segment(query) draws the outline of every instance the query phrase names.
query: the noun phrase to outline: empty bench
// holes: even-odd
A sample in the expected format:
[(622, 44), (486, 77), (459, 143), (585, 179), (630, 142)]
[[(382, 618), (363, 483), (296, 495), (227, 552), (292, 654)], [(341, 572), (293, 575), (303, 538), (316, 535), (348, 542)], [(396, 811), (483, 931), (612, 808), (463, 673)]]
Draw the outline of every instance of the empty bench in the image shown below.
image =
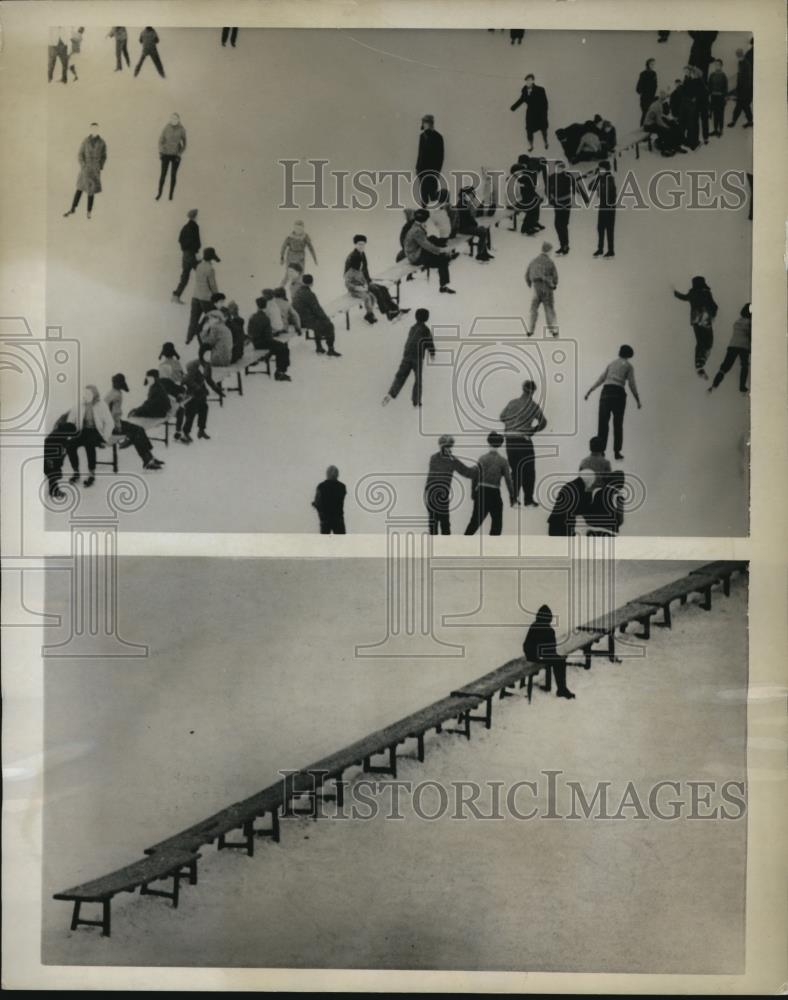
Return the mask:
[[(188, 877), (190, 884), (197, 884), (197, 862), (200, 855), (192, 851), (171, 849), (162, 851), (154, 856), (147, 857), (115, 872), (56, 894), (54, 898), (58, 900), (72, 901), (74, 905), (71, 923), (71, 931), (82, 925), (101, 926), (103, 936), (109, 937), (111, 930), (111, 901), (119, 892), (134, 892), (138, 886), (141, 894), (160, 896), (171, 900), (174, 908), (178, 906), (181, 879)], [(81, 905), (86, 902), (102, 903), (102, 915), (100, 920), (81, 918)], [(171, 891), (150, 888), (151, 883), (171, 879), (174, 883)]]
[(606, 655), (611, 662), (620, 662), (615, 655), (615, 634), (617, 630), (624, 633), (630, 623), (635, 622), (642, 626), (643, 631), (635, 636), (646, 640), (650, 638), (651, 619), (659, 610), (639, 597), (638, 599), (599, 617), (585, 625), (579, 626), (580, 631), (594, 632), (598, 638), (608, 637), (608, 649), (606, 654), (591, 652), (591, 655)]
[(700, 605), (704, 610), (711, 610), (712, 604), (711, 592), (714, 585), (721, 582), (721, 577), (716, 573), (709, 573), (697, 571), (680, 579), (641, 596), (638, 600), (642, 603), (652, 606), (657, 610), (661, 609), (663, 613), (663, 620), (654, 624), (669, 628), (672, 626), (670, 606), (674, 600), (679, 600), (681, 605), (685, 605), (690, 595), (696, 593), (703, 595), (703, 600)]

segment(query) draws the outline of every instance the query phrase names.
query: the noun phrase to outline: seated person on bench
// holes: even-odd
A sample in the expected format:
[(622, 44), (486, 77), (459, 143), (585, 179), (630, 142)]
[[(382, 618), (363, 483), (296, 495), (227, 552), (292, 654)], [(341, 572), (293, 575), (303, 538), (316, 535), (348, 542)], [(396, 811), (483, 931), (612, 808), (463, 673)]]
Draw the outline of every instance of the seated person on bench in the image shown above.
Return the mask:
[(616, 150), (617, 142), (617, 136), (616, 129), (609, 120), (603, 120), (599, 134), (602, 144), (603, 154), (605, 158), (609, 156)]
[(576, 696), (566, 687), (566, 658), (559, 655), (556, 650), (556, 636), (552, 626), (553, 614), (551, 608), (545, 604), (540, 607), (534, 621), (529, 628), (523, 644), (523, 655), (528, 662), (545, 665), (546, 677), (542, 690), (551, 691), (552, 672), (556, 675), (557, 696), (572, 700)]
[[(385, 285), (374, 281), (370, 276), (366, 254), (367, 237), (362, 234), (358, 234), (353, 237), (354, 248), (345, 261), (343, 275), (347, 276), (348, 272), (359, 272), (364, 283), (363, 287), (355, 276), (349, 285), (347, 279), (345, 283), (350, 294), (356, 297), (371, 296), (382, 314), (386, 315), (389, 320), (394, 319), (401, 313)], [(372, 312), (370, 307), (366, 312)], [(367, 299), (364, 306), (368, 305)]]
[(667, 92), (662, 90), (646, 111), (644, 119), (644, 130), (657, 136), (656, 144), (663, 156), (671, 156), (677, 153), (686, 153), (687, 151), (682, 144), (681, 130), (676, 120), (669, 112), (667, 105)]
[[(292, 285), (292, 300), (293, 308), (298, 312), (303, 328), (311, 329), (314, 334), (316, 353), (336, 357), (342, 356), (334, 349), (335, 337), (335, 331), (334, 324), (323, 309), (313, 289), (313, 275), (305, 274)], [(322, 347), (324, 340), (328, 350)]]
[(161, 380), (157, 369), (149, 369), (146, 373), (144, 383), (148, 388), (147, 400), (139, 406), (129, 411), (129, 416), (143, 418), (166, 418), (172, 409), (172, 400)]
[(151, 443), (144, 429), (138, 425), (123, 420), (123, 404), (122, 393), (129, 391), (125, 377), (121, 372), (112, 377), (112, 390), (106, 394), (104, 400), (112, 415), (116, 434), (125, 436), (126, 441), (120, 444), (119, 448), (134, 447), (141, 459), (146, 470), (154, 470), (160, 468), (165, 464), (154, 457)]
[(160, 381), (177, 406), (176, 412), (175, 433), (176, 440), (180, 439), (184, 415), (184, 409), (182, 404), (185, 393), (183, 368), (180, 361), (180, 357), (173, 342), (164, 342), (159, 357), (159, 375)]
[(457, 252), (438, 247), (428, 239), (424, 224), (429, 220), (429, 212), (424, 209), (417, 209), (414, 214), (414, 220), (404, 237), (404, 249), (408, 260), (413, 264), (428, 268), (438, 269), (440, 286), (439, 291), (443, 293), (456, 294), (450, 285), (449, 261), (457, 256)]
[(77, 433), (69, 438), (66, 444), (66, 450), (73, 472), (69, 482), (78, 483), (80, 476), (78, 450), (81, 446), (85, 450), (88, 466), (88, 475), (84, 481), (84, 486), (88, 487), (95, 483), (96, 449), (105, 447), (110, 441), (115, 431), (114, 423), (108, 407), (101, 399), (97, 388), (93, 385), (87, 385), (83, 392), (81, 404), (71, 409), (62, 421), (61, 428), (68, 425), (78, 429)]
[(290, 355), (289, 346), (275, 337), (271, 324), (267, 308), (269, 300), (266, 294), (256, 299), (257, 311), (248, 319), (248, 337), (256, 351), (268, 351), (275, 358), (275, 379), (282, 381), (292, 381), (287, 373), (290, 362)]
[(494, 259), (489, 252), (490, 246), (490, 227), (479, 225), (476, 220), (482, 209), (473, 187), (469, 186), (460, 190), (458, 197), (457, 212), (459, 225), (458, 230), (460, 234), (478, 238), (476, 260), (487, 261)]
[[(302, 330), (300, 318), (297, 312), (288, 301), (286, 291), (282, 285), (273, 290), (273, 296), (272, 305), (278, 308), (282, 322), (282, 332), (286, 332), (292, 327), (299, 336), (302, 335)], [(298, 265), (290, 265), (290, 268), (296, 278), (301, 272)]]

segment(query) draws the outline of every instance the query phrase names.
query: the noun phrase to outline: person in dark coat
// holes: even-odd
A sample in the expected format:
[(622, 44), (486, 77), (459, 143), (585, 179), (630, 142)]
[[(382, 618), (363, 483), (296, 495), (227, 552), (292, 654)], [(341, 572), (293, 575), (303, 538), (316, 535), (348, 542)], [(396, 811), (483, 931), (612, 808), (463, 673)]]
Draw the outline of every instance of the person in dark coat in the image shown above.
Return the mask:
[(711, 291), (703, 276), (694, 276), (692, 280), (692, 284), (687, 293), (681, 293), (673, 289), (674, 297), (680, 300), (690, 302), (690, 320), (695, 336), (695, 348), (694, 361), (697, 374), (704, 379), (709, 379), (704, 367), (713, 346), (713, 320), (717, 313), (718, 308)]
[(677, 123), (680, 130), (679, 140), (683, 139), (683, 131), (681, 131), (681, 108), (683, 96), (683, 81), (680, 79), (675, 79), (674, 84), (668, 96), (670, 114)]
[(526, 156), (520, 165), (517, 175), (516, 200), (515, 204), (523, 213), (523, 219), (520, 230), (521, 233), (531, 236), (536, 234), (545, 228), (540, 222), (540, 213), (542, 198), (537, 189), (539, 172), (537, 166)]
[(592, 497), (590, 492), (596, 480), (596, 474), (588, 468), (579, 473), (577, 477), (563, 485), (558, 493), (552, 510), (548, 518), (548, 532), (550, 536), (575, 536), (576, 520), (578, 516), (586, 514), (590, 508)]
[(442, 135), (434, 129), (434, 117), (431, 113), (423, 116), (421, 123), (421, 129), (416, 167), (416, 173), (419, 185), (419, 201), (422, 206), (435, 200), (438, 191), (443, 185), (439, 176), (443, 166), (444, 158), (444, 143)]
[(227, 41), (230, 40), (231, 47), (235, 48), (239, 29), (236, 27), (222, 27), (221, 42), (222, 47), (226, 47)]
[(451, 535), (450, 514), (450, 502), (452, 494), (452, 483), (454, 472), (473, 480), (476, 473), (475, 468), (464, 464), (452, 454), (454, 439), (451, 435), (442, 435), (438, 440), (439, 450), (430, 457), (427, 477), (424, 490), (424, 500), (428, 515), (429, 533), (436, 536), (439, 530), (444, 535)]
[(740, 361), (739, 389), (742, 394), (746, 394), (750, 360), (751, 346), (751, 313), (749, 302), (742, 308), (739, 318), (735, 321), (732, 336), (724, 358), (708, 392), (710, 393), (718, 387), (737, 359)]
[(248, 319), (247, 334), (255, 350), (271, 352), (275, 359), (275, 379), (281, 381), (292, 381), (287, 373), (290, 362), (290, 353), (288, 345), (275, 337), (266, 308), (273, 295), (262, 295), (256, 299), (257, 311)]
[(510, 110), (514, 111), (522, 105), (526, 105), (525, 128), (529, 146), (527, 151), (532, 152), (534, 135), (538, 132), (542, 134), (545, 150), (549, 149), (548, 140), (548, 100), (545, 89), (535, 84), (535, 78), (533, 74), (528, 74), (525, 78), (525, 84), (517, 101), (511, 106)]
[(692, 31), (687, 32), (693, 40), (688, 61), (690, 65), (700, 69), (704, 84), (707, 79), (709, 66), (713, 59), (711, 49), (719, 32), (713, 31)]
[(187, 285), (191, 271), (197, 267), (197, 255), (201, 248), (201, 240), (199, 227), (197, 221), (198, 209), (191, 209), (187, 214), (187, 223), (181, 228), (178, 239), (182, 255), (182, 270), (179, 282), (172, 294), (172, 301), (182, 305), (180, 297)]
[(495, 259), (490, 252), (491, 239), (489, 227), (478, 224), (477, 217), (483, 211), (472, 185), (461, 189), (458, 195), (457, 208), (458, 233), (477, 238), (477, 246), (476, 259), (486, 262)]
[(206, 433), (206, 428), (209, 405), (208, 404), (209, 390), (202, 369), (200, 361), (195, 359), (187, 363), (183, 385), (186, 391), (184, 410), (185, 417), (182, 434), (180, 438), (181, 443), (188, 445), (192, 443), (191, 430), (196, 416), (198, 425), (198, 438), (210, 440), (210, 436)]
[(61, 83), (68, 84), (68, 68), (69, 58), (67, 41), (68, 33), (63, 27), (50, 27), (49, 32), (48, 61), (48, 82), (52, 82), (56, 63), (59, 59), (61, 66)]
[(702, 136), (704, 144), (708, 144), (709, 132), (708, 126), (709, 110), (709, 99), (708, 88), (699, 67), (691, 66), (689, 79), (685, 89), (685, 96), (690, 93), (692, 100), (692, 105), (690, 113), (692, 117), (691, 135), (695, 146), (699, 145), (699, 132)]
[[(300, 281), (296, 282), (292, 287), (292, 305), (300, 317), (302, 328), (313, 330), (317, 353), (333, 357), (341, 357), (340, 353), (335, 350), (335, 326), (323, 309), (313, 289), (313, 275), (305, 274)], [(324, 341), (328, 349), (323, 348)]]
[(640, 125), (642, 129), (644, 123), (645, 115), (655, 98), (658, 90), (658, 81), (657, 74), (654, 68), (655, 64), (654, 58), (646, 60), (645, 69), (640, 73), (636, 88), (636, 92), (639, 96), (641, 112)]
[(79, 438), (79, 430), (75, 424), (67, 420), (68, 414), (63, 414), (56, 421), (51, 432), (46, 437), (44, 441), (44, 474), (48, 483), (48, 494), (55, 499), (63, 499), (66, 494), (61, 490), (59, 485), (62, 478), (62, 470), (68, 450), (74, 446)]
[(575, 177), (566, 171), (566, 163), (560, 159), (555, 166), (555, 171), (549, 179), (547, 187), (549, 204), (554, 208), (554, 225), (560, 248), (556, 251), (557, 255), (566, 255), (570, 252), (569, 239), (569, 226), (571, 210), (574, 204), (577, 188)]
[(134, 70), (134, 76), (137, 77), (146, 58), (150, 57), (160, 76), (164, 79), (165, 75), (163, 66), (159, 55), (157, 46), (160, 40), (158, 35), (153, 27), (146, 26), (140, 34), (139, 40), (142, 47), (140, 59)]
[(729, 89), (728, 79), (723, 69), (723, 63), (721, 59), (715, 59), (713, 65), (712, 71), (709, 75), (707, 83), (710, 112), (712, 117), (713, 129), (711, 135), (721, 138), (725, 125), (724, 118), (725, 104)]
[(230, 331), (232, 336), (232, 348), (230, 360), (230, 364), (234, 364), (242, 358), (247, 340), (244, 328), (244, 320), (239, 314), (239, 309), (238, 304), (232, 300), (227, 302), (225, 312), (225, 324)]
[(343, 270), (343, 276), (350, 270), (359, 271), (363, 276), (366, 282), (368, 291), (373, 295), (381, 313), (386, 315), (390, 321), (400, 316), (400, 310), (394, 302), (388, 289), (382, 284), (373, 281), (369, 273), (366, 251), (367, 237), (362, 234), (356, 234), (353, 238), (354, 249), (346, 258)]
[(317, 511), (319, 518), (321, 534), (346, 534), (346, 528), (344, 518), (344, 504), (347, 491), (346, 486), (339, 479), (339, 471), (337, 467), (332, 465), (326, 469), (326, 479), (317, 486), (314, 499), (312, 505)]
[(383, 397), (382, 405), (386, 405), (398, 395), (412, 371), (414, 379), (412, 391), (412, 402), (415, 407), (421, 407), (423, 362), (426, 352), (435, 357), (435, 347), (431, 331), (427, 323), (429, 319), (429, 310), (421, 308), (416, 310), (415, 317), (416, 321), (409, 331), (400, 365), (387, 394)]
[(95, 195), (101, 192), (101, 174), (107, 159), (107, 147), (105, 142), (98, 133), (98, 122), (91, 122), (91, 131), (81, 144), (78, 153), (78, 159), (80, 167), (76, 188), (71, 207), (63, 216), (67, 217), (73, 215), (79, 203), (83, 192), (87, 194), (87, 218), (90, 219)]
[(605, 239), (607, 239), (607, 252), (603, 255), (608, 258), (614, 258), (614, 236), (617, 192), (615, 182), (610, 171), (610, 163), (606, 160), (602, 160), (597, 170), (597, 176), (592, 184), (592, 193), (598, 192), (598, 215), (597, 222), (598, 244), (594, 257), (600, 257), (604, 252)]
[(546, 672), (545, 683), (541, 688), (546, 691), (551, 691), (552, 674), (555, 674), (558, 697), (572, 699), (576, 696), (566, 687), (566, 658), (559, 655), (556, 649), (556, 635), (552, 627), (553, 615), (551, 608), (545, 604), (540, 607), (533, 622), (529, 628), (523, 643), (523, 654), (527, 662), (544, 665)]
[(752, 107), (753, 89), (753, 68), (752, 61), (747, 58), (742, 49), (736, 49), (737, 63), (737, 81), (735, 89), (731, 93), (735, 93), (736, 101), (732, 117), (727, 127), (734, 127), (743, 111), (745, 118), (744, 128), (751, 127), (753, 123)]
[(148, 388), (147, 399), (139, 406), (129, 411), (129, 416), (136, 417), (149, 417), (162, 418), (168, 415), (172, 407), (172, 400), (161, 380), (157, 369), (149, 369), (146, 373), (144, 383)]
[(510, 44), (514, 45), (517, 44), (519, 45), (522, 44), (523, 38), (525, 33), (525, 29), (510, 29), (509, 33), (510, 35)]
[(597, 475), (597, 481), (588, 510), (584, 515), (588, 536), (613, 536), (618, 534), (624, 519), (623, 507), (624, 503), (625, 474), (620, 471), (611, 471)]

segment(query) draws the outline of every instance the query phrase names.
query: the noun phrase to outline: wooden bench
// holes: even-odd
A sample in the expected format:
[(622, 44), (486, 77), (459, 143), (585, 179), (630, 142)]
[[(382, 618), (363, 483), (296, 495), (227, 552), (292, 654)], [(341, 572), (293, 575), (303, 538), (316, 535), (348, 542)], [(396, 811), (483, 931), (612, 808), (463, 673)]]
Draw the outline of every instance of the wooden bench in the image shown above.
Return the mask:
[(533, 677), (542, 669), (543, 665), (532, 663), (521, 657), (507, 662), (484, 676), (468, 683), (452, 692), (452, 697), (460, 698), (473, 697), (477, 699), (477, 704), (483, 700), (486, 704), (485, 714), (481, 716), (468, 716), (469, 720), (483, 721), (487, 729), (491, 728), (493, 699), (496, 693), (502, 699), (511, 693), (507, 690), (518, 682), (522, 688), (528, 679), (527, 697), (530, 704), (531, 698)]
[(636, 159), (640, 159), (640, 149), (641, 145), (646, 144), (650, 153), (653, 149), (653, 140), (655, 137), (652, 132), (648, 132), (641, 128), (637, 128), (626, 136), (621, 144), (618, 144), (616, 150), (612, 152), (608, 158), (611, 161), (614, 172), (618, 170), (618, 160), (621, 155), (634, 149)]
[(124, 434), (113, 434), (109, 442), (107, 442), (106, 447), (110, 448), (111, 459), (107, 460), (98, 458), (98, 455), (102, 453), (103, 449), (97, 449), (97, 455), (95, 463), (96, 466), (107, 466), (111, 467), (113, 472), (117, 473), (119, 468), (118, 459), (118, 449), (119, 445), (125, 442), (126, 438)]
[(272, 354), (270, 350), (252, 348), (246, 352), (241, 360), (245, 363), (244, 373), (248, 376), (263, 373), (257, 369), (257, 365), (265, 365), (265, 373), (271, 378), (271, 364)]
[(714, 576), (722, 583), (725, 596), (730, 596), (730, 579), (735, 573), (744, 574), (748, 573), (748, 565), (746, 561), (718, 561), (703, 565), (697, 569), (690, 572), (689, 576), (698, 575), (709, 575)]
[[(82, 925), (101, 926), (103, 936), (109, 937), (111, 930), (111, 899), (120, 892), (133, 892), (139, 886), (141, 894), (160, 896), (171, 900), (174, 909), (178, 906), (181, 879), (188, 877), (190, 884), (197, 884), (197, 861), (201, 855), (189, 850), (164, 850), (151, 857), (147, 857), (108, 875), (55, 894), (54, 899), (74, 902), (71, 931)], [(102, 906), (102, 916), (100, 920), (85, 919), (80, 916), (81, 907), (84, 902), (100, 902)], [(172, 892), (148, 888), (152, 882), (173, 879)]]
[(700, 606), (705, 610), (711, 610), (712, 604), (711, 591), (713, 586), (722, 579), (716, 574), (710, 574), (697, 571), (682, 578), (639, 597), (638, 602), (663, 610), (663, 621), (654, 623), (659, 626), (670, 628), (672, 624), (670, 605), (674, 600), (679, 600), (682, 606), (686, 604), (689, 596), (693, 593), (701, 593), (704, 599)]
[[(173, 413), (175, 408), (171, 408), (167, 415), (160, 417), (136, 417), (130, 416), (125, 418), (128, 422), (140, 427), (144, 430), (151, 441), (163, 442), (167, 447), (169, 443), (169, 429), (173, 422)], [(164, 427), (164, 436), (154, 436), (152, 431), (160, 427)]]
[(606, 654), (591, 652), (591, 655), (606, 655), (611, 662), (621, 662), (615, 655), (615, 634), (617, 630), (624, 634), (628, 625), (633, 621), (639, 623), (644, 630), (635, 636), (646, 640), (650, 638), (651, 619), (656, 613), (658, 609), (639, 598), (609, 613), (602, 615), (585, 625), (579, 626), (580, 631), (594, 632), (598, 635), (596, 640), (608, 636), (608, 650)]

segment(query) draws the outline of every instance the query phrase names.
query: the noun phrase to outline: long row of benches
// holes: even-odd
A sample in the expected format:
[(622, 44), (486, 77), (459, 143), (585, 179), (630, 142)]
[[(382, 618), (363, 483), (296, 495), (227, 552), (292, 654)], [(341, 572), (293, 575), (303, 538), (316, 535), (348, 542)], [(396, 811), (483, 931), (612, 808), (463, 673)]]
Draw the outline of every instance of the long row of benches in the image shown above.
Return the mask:
[[(449, 695), (299, 770), (284, 774), (283, 778), (259, 792), (144, 850), (145, 858), (109, 874), (55, 894), (54, 899), (73, 902), (72, 931), (81, 925), (100, 926), (105, 937), (111, 934), (111, 901), (118, 893), (135, 892), (167, 898), (177, 909), (182, 882), (196, 886), (199, 849), (216, 841), (218, 850), (241, 849), (253, 857), (256, 837), (267, 837), (280, 842), (280, 818), (304, 814), (318, 818), (320, 800), (334, 799), (342, 807), (346, 772), (357, 766), (364, 772), (397, 775), (397, 748), (406, 741), (415, 740), (418, 761), (425, 760), (425, 736), (430, 732), (459, 734), (470, 740), (472, 722), (482, 722), (487, 730), (492, 726), (493, 698), (510, 696), (512, 687), (527, 688), (527, 701), (531, 703), (533, 679), (543, 667), (520, 657), (452, 691)], [(615, 662), (615, 636), (634, 622), (644, 628), (639, 637), (649, 639), (651, 619), (662, 610), (664, 627), (671, 627), (670, 604), (678, 599), (683, 606), (694, 592), (703, 595), (702, 608), (710, 611), (713, 587), (720, 584), (728, 597), (732, 575), (747, 572), (746, 562), (721, 561), (703, 565), (680, 579), (644, 595), (575, 630), (557, 647), (562, 656), (581, 654), (588, 670), (593, 656), (605, 656)], [(81, 916), (82, 903), (101, 903), (101, 919), (86, 919)], [(607, 637), (608, 650), (598, 651), (592, 647)], [(171, 889), (150, 888), (156, 882), (172, 882)], [(305, 797), (312, 802), (306, 810), (298, 805)], [(473, 714), (483, 702), (483, 714)], [(267, 827), (256, 825), (268, 817)], [(333, 783), (333, 791), (324, 789), (328, 782)], [(456, 721), (456, 727), (447, 728), (447, 723)]]

